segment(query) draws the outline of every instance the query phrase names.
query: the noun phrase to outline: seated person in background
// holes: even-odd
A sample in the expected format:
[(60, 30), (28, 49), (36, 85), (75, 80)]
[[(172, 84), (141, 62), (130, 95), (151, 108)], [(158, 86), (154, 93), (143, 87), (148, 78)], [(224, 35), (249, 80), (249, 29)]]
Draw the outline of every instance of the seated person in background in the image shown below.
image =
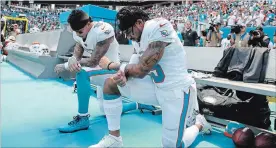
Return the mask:
[[(92, 81), (97, 87), (97, 97), (101, 105), (102, 101), (102, 88), (104, 84), (104, 80), (110, 77), (113, 72), (109, 71), (104, 75), (99, 75), (102, 73), (102, 69), (98, 66), (101, 58), (105, 56), (112, 60), (114, 62), (120, 62), (119, 57), (119, 51), (118, 49), (119, 45), (114, 35), (115, 35), (113, 27), (109, 24), (104, 22), (94, 22), (86, 13), (81, 10), (73, 10), (68, 18), (68, 22), (70, 27), (73, 31), (73, 39), (77, 42), (74, 48), (74, 52), (72, 57), (70, 57), (66, 63), (57, 65), (55, 69), (56, 72), (60, 72), (66, 69), (70, 71), (76, 73), (76, 79), (78, 91), (77, 90), (78, 102), (78, 115), (74, 117), (72, 121), (65, 125), (59, 128), (59, 132), (70, 133), (75, 132), (81, 130), (85, 130), (89, 128), (89, 115), (88, 111), (89, 105), (89, 100), (92, 92), (90, 82), (90, 76), (93, 76)], [(91, 54), (90, 58), (82, 58), (84, 50)], [(135, 103), (135, 108), (137, 108), (136, 105)]]

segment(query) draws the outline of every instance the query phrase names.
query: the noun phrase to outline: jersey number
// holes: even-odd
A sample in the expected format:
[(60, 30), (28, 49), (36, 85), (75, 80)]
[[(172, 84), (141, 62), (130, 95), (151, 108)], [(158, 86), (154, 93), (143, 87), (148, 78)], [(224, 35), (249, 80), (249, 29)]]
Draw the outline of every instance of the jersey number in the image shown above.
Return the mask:
[(155, 83), (162, 83), (164, 81), (165, 77), (165, 75), (160, 65), (158, 64), (156, 64), (153, 68), (151, 73), (150, 74), (150, 75)]

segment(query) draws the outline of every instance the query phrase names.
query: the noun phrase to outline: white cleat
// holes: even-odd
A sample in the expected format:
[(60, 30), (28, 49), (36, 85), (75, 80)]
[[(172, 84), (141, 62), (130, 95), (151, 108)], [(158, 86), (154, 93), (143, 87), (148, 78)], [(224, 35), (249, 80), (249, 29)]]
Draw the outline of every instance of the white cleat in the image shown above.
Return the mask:
[(204, 134), (208, 134), (207, 135), (211, 134), (212, 127), (207, 121), (203, 115), (199, 114), (196, 116), (196, 124), (198, 124), (202, 125), (202, 130), (200, 131)]
[(114, 147), (119, 148), (123, 147), (122, 137), (115, 137), (111, 135), (108, 135), (104, 137), (98, 144), (89, 146), (89, 148), (112, 148)]

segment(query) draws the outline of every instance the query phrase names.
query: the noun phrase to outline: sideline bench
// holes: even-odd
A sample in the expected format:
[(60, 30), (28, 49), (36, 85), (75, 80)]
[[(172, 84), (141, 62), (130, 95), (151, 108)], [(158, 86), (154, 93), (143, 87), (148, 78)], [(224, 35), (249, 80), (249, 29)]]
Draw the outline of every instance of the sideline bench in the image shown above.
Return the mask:
[(241, 91), (258, 94), (268, 96), (276, 97), (276, 85), (269, 84), (253, 83), (248, 83), (236, 81), (232, 81), (227, 79), (214, 77), (209, 78), (195, 79), (197, 84), (208, 85), (218, 87), (227, 88)]
[[(240, 81), (235, 81), (229, 80), (225, 78), (212, 77), (210, 78), (199, 78), (194, 80), (199, 84), (212, 86), (232, 89), (235, 90), (253, 93), (267, 96), (276, 97), (276, 85), (271, 84), (257, 83), (247, 83)], [(188, 64), (188, 68), (190, 69), (209, 72), (213, 72), (219, 61), (223, 55), (223, 51), (219, 48), (204, 48), (202, 51), (202, 48), (190, 47), (185, 48), (187, 52)], [(272, 49), (269, 54), (268, 61), (267, 69), (265, 79), (270, 80), (276, 81), (276, 50)], [(224, 127), (231, 121), (207, 115), (205, 115), (206, 119), (211, 123), (215, 123), (212, 125)], [(247, 125), (247, 126), (251, 128), (255, 133), (264, 132), (273, 133), (270, 131), (266, 130)], [(196, 56), (190, 56), (196, 54)]]
[[(62, 55), (68, 52), (75, 44), (75, 42), (72, 37), (71, 33), (65, 30), (53, 30), (55, 31), (41, 32), (30, 34), (31, 33), (21, 34), (16, 37), (16, 42), (22, 46), (17, 49), (10, 50), (7, 57), (8, 62), (9, 62), (35, 77), (44, 79), (47, 78), (57, 78), (58, 76), (54, 71), (55, 65), (64, 62), (56, 55)], [(48, 46), (50, 51), (50, 55), (44, 55), (40, 56), (30, 52), (28, 47), (34, 42), (39, 42), (40, 44), (44, 44)]]

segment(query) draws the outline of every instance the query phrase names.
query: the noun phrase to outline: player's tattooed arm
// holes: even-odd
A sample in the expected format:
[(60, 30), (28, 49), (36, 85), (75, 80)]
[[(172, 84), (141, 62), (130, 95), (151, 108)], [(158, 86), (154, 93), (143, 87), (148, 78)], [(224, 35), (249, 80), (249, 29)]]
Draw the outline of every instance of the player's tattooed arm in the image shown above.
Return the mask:
[(114, 36), (113, 36), (109, 38), (104, 40), (97, 43), (96, 46), (95, 51), (92, 53), (90, 58), (86, 60), (82, 61), (81, 60), (81, 65), (89, 67), (96, 67), (99, 63), (100, 59), (105, 55), (108, 50), (110, 45), (113, 41), (114, 40)]
[(168, 43), (160, 41), (158, 41), (150, 43), (148, 47), (141, 57), (138, 64), (130, 64), (126, 65), (125, 70), (124, 69), (126, 77), (130, 77), (143, 78), (151, 71), (154, 65), (158, 63), (158, 61), (162, 58), (164, 51), (165, 47), (169, 45), (171, 43)]
[(82, 57), (84, 50), (82, 46), (80, 45), (82, 44), (76, 43), (76, 45), (74, 47), (74, 51), (73, 56), (78, 60), (76, 61), (80, 61)]

